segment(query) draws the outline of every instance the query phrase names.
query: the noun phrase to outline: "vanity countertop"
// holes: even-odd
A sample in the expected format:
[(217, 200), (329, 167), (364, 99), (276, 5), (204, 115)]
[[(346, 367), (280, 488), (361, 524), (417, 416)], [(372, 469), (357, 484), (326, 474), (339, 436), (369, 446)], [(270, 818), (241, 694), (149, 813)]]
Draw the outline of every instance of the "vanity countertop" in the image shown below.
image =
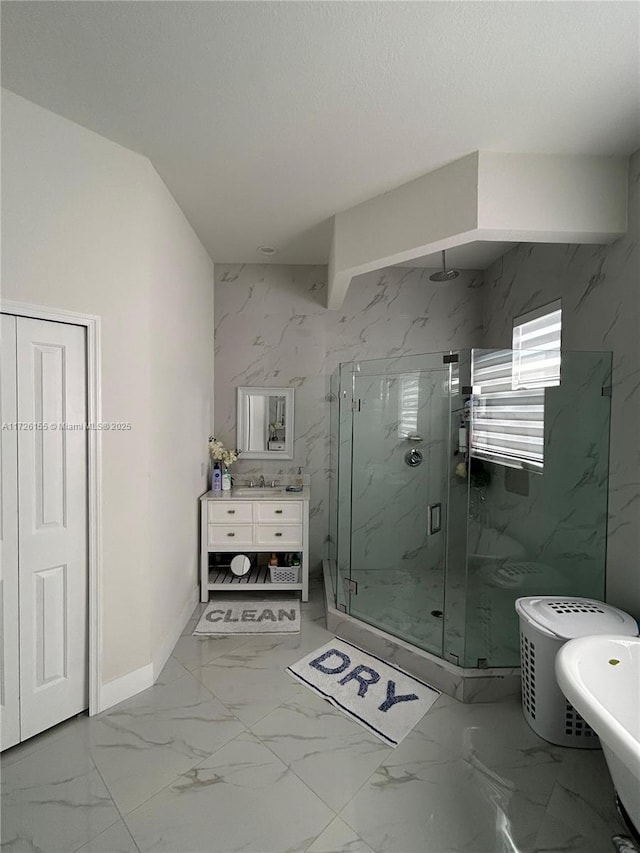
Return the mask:
[(298, 500), (309, 501), (310, 497), (310, 490), (308, 486), (303, 487), (302, 491), (298, 492), (287, 492), (284, 487), (279, 487), (278, 491), (267, 487), (263, 489), (259, 487), (251, 488), (247, 486), (241, 486), (227, 491), (209, 491), (201, 496), (201, 500), (222, 500), (253, 501), (258, 500), (285, 501)]

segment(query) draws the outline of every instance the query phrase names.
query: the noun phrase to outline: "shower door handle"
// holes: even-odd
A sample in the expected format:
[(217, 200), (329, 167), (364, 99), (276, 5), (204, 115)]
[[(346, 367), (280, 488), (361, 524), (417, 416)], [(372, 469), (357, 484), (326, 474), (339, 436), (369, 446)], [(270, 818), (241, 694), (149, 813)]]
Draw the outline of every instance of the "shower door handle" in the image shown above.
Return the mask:
[(432, 535), (441, 531), (442, 527), (442, 504), (440, 502), (428, 505), (427, 512), (427, 531), (428, 535)]

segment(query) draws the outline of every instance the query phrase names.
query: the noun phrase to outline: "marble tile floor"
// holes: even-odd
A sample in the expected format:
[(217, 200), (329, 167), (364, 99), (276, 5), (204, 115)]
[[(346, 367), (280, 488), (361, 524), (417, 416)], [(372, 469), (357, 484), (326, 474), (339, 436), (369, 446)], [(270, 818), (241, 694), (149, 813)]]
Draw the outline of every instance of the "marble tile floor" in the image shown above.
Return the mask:
[(398, 748), (393, 750), (287, 675), (282, 669), (331, 638), (325, 628), (320, 579), (313, 582), (309, 604), (302, 604), (302, 631), (294, 637), (193, 638), (190, 633), (202, 609), (199, 605), (154, 687), (96, 717), (77, 718), (2, 754), (2, 840), (5, 853), (143, 853), (148, 850), (187, 853), (457, 853), (604, 853), (612, 851), (611, 836), (624, 830), (614, 808), (612, 786), (600, 751), (567, 750), (544, 743), (526, 726), (517, 701), (464, 705), (444, 694)]

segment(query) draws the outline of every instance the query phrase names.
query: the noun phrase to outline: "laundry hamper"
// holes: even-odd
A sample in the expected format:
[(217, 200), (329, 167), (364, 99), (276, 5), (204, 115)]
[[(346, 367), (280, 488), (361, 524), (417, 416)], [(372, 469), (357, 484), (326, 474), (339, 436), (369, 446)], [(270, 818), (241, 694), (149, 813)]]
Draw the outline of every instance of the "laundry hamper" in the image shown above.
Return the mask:
[(561, 746), (585, 748), (599, 748), (597, 735), (567, 700), (557, 684), (554, 670), (555, 656), (565, 641), (579, 637), (598, 634), (638, 635), (638, 626), (634, 619), (623, 611), (599, 601), (576, 597), (541, 596), (516, 599), (515, 605), (520, 621), (520, 639), (523, 713), (531, 728), (543, 739)]

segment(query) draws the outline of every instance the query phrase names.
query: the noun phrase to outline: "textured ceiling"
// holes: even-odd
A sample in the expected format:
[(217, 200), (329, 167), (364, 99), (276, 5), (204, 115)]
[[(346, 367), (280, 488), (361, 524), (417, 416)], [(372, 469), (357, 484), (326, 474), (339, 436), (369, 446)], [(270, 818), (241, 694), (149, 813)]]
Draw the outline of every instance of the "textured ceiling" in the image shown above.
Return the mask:
[(2, 82), (8, 89), (150, 157), (215, 261), (264, 261), (255, 249), (264, 244), (279, 247), (273, 262), (325, 263), (328, 257), (331, 215), (478, 149), (518, 152), (629, 154), (640, 145), (640, 4), (633, 2), (111, 2), (2, 2)]

